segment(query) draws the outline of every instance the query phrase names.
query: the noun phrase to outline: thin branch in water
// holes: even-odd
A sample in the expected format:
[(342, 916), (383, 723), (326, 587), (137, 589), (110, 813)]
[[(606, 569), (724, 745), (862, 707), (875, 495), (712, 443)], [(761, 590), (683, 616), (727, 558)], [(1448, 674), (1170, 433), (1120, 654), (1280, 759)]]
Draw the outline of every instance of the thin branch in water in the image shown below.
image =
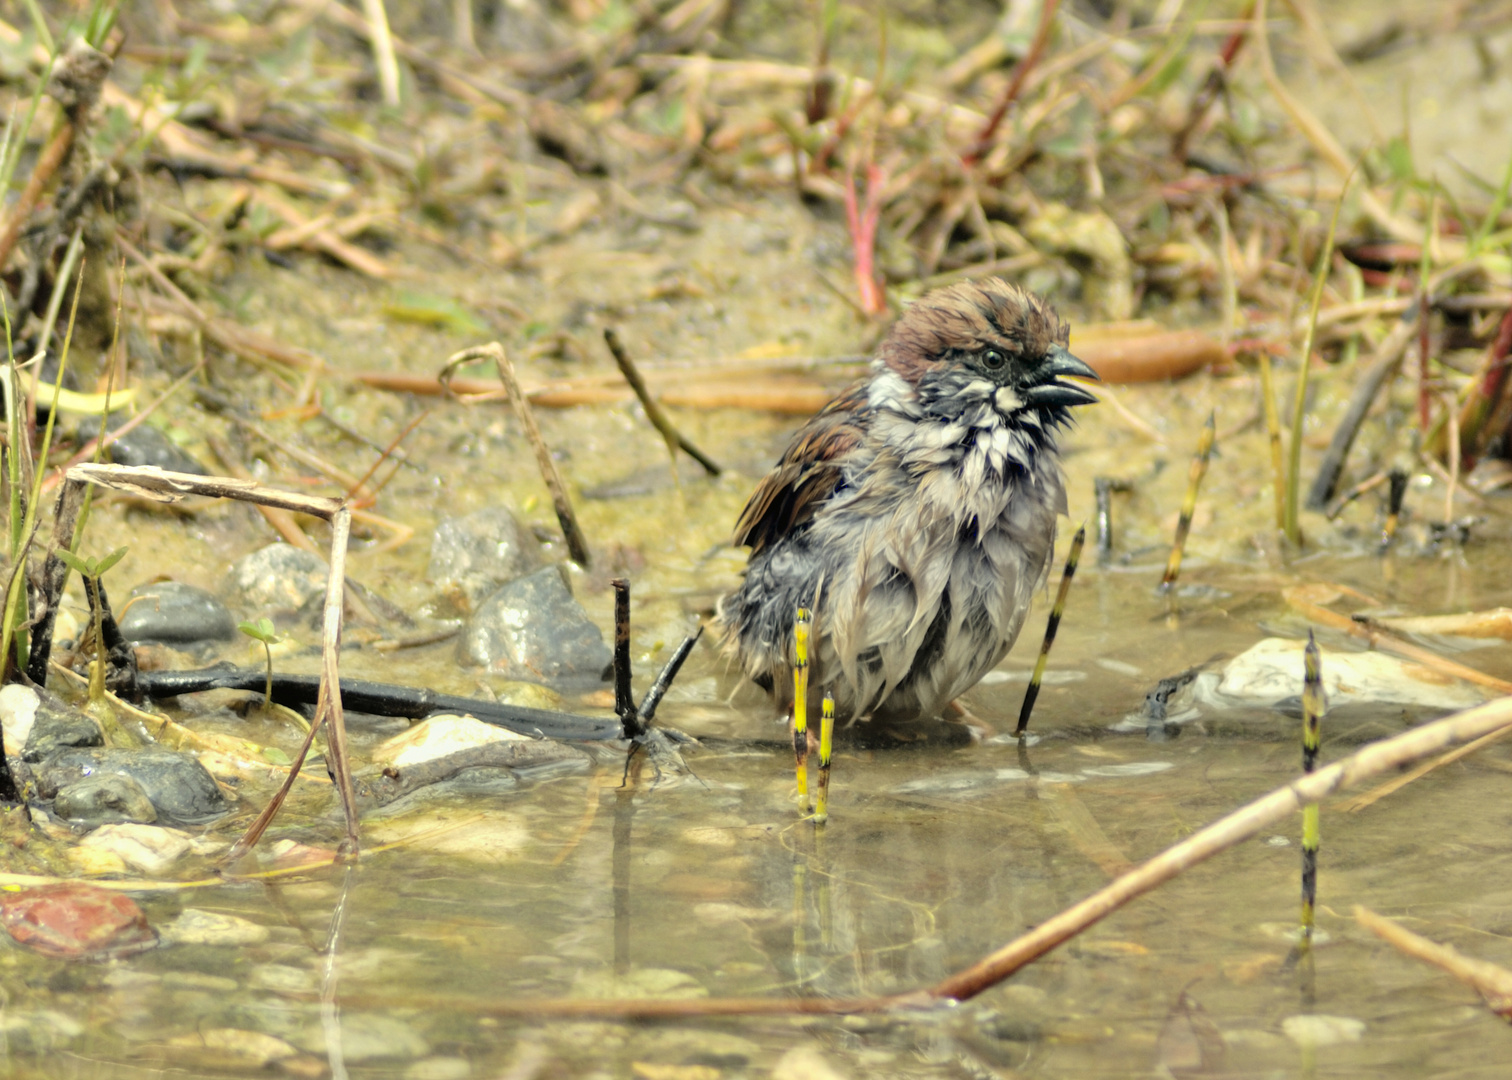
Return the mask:
[(720, 467), (679, 432), (649, 390), (643, 378), (613, 328), (604, 328), (604, 339), (622, 374), (644, 409), (647, 418), (663, 437), (672, 456), (674, 472), (676, 468), (676, 451), (681, 449), (700, 464), (710, 476), (718, 476), (722, 471)]

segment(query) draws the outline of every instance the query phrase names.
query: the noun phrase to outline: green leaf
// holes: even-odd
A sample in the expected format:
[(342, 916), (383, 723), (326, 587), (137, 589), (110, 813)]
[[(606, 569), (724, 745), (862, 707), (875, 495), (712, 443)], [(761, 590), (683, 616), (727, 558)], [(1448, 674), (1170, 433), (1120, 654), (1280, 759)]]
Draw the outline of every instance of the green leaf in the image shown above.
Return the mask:
[(282, 767), (292, 767), (292, 760), (289, 755), (279, 748), (270, 746), (262, 748), (261, 755), (270, 763)]
[(385, 305), (384, 314), (392, 320), (441, 327), (463, 336), (487, 336), (492, 332), (490, 327), (475, 313), (452, 298), (433, 294), (402, 290), (395, 300)]
[(66, 549), (60, 547), (56, 552), (59, 558), (71, 569), (84, 576), (92, 576), (90, 570), (89, 563)]
[(99, 562), (94, 571), (94, 576), (98, 577), (103, 575), (123, 558), (128, 550), (128, 546), (121, 546)]
[(238, 624), (238, 630), (249, 637), (269, 645), (278, 643), (274, 625), (268, 618), (264, 617), (254, 621), (244, 621)]

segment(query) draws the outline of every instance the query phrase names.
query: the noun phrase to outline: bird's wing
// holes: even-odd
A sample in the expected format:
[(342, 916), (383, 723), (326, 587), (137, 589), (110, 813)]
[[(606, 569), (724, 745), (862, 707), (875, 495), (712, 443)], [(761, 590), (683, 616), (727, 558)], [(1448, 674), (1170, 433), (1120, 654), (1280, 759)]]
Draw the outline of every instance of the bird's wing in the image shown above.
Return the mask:
[(760, 481), (737, 522), (732, 543), (751, 546), (752, 556), (809, 521), (821, 506), (842, 484), (845, 457), (859, 445), (863, 437), (862, 423), (869, 406), (864, 382), (839, 395), (797, 431), (776, 466)]

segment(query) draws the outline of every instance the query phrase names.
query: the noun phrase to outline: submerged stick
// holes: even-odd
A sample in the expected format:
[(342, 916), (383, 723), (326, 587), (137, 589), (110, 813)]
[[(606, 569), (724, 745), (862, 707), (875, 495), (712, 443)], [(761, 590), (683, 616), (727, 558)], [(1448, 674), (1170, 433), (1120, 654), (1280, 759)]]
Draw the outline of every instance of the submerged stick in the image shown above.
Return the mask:
[(550, 492), (556, 514), (573, 560), (586, 568), (590, 563), (589, 549), (579, 526), (564, 482), (541, 433), (528, 399), (523, 392), (511, 360), (499, 342), (492, 342), (486, 345), (472, 347), (453, 354), (446, 362), (439, 377), (441, 383), (447, 383), (451, 374), (458, 366), (476, 360), (491, 359), (495, 362), (500, 379), (507, 391), (510, 402), (534, 452), (541, 475)]
[(719, 476), (722, 469), (678, 431), (649, 390), (643, 378), (613, 328), (604, 328), (604, 339), (626, 381), (640, 402), (649, 421), (661, 434), (674, 458), (674, 471), (676, 450), (681, 449), (700, 464), (710, 476)]
[(805, 608), (798, 608), (794, 624), (795, 661), (794, 665), (793, 740), (798, 801), (801, 812), (807, 813), (809, 809), (807, 766), (808, 752), (807, 714), (809, 633), (811, 626), (811, 612)]
[(1053, 645), (1069, 591), (1086, 537), (1086, 528), (1084, 523), (1078, 530), (1072, 542), (1058, 590), (1055, 602), (1049, 617), (1036, 664), (1022, 704), (1015, 733), (1019, 738), (1023, 738), (1039, 692), (1049, 653)]
[(835, 718), (835, 703), (833, 694), (826, 690), (822, 703), (821, 732), (819, 754), (819, 771), (817, 805), (814, 818), (816, 825), (826, 824), (828, 817), (828, 797), (830, 780), (833, 737)]
[(1407, 955), (1439, 967), (1479, 992), (1491, 1009), (1507, 1019), (1512, 1019), (1512, 971), (1490, 962), (1464, 956), (1452, 946), (1440, 944), (1406, 929), (1393, 920), (1381, 916), (1357, 904), (1352, 912), (1360, 924)]
[[(1303, 750), (1302, 763), (1304, 776), (1314, 773), (1320, 745), (1320, 722), (1325, 705), (1320, 666), (1320, 655), (1313, 633), (1310, 629), (1304, 656), (1303, 724), (1302, 737)], [(1298, 943), (1299, 950), (1305, 952), (1310, 949), (1313, 939), (1317, 865), (1320, 838), (1319, 807), (1314, 802), (1303, 809), (1302, 850), (1302, 887), (1301, 932)]]
[(1170, 556), (1160, 587), (1163, 591), (1171, 589), (1178, 577), (1201, 483), (1207, 470), (1215, 438), (1215, 412), (1211, 412), (1200, 436), (1197, 451), (1190, 466), (1188, 483)]

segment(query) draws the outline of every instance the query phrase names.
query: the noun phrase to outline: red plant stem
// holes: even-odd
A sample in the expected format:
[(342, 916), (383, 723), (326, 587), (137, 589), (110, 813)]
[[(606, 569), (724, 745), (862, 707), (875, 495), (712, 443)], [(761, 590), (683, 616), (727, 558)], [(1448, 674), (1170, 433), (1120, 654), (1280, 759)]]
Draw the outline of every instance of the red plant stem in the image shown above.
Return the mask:
[(886, 178), (885, 170), (874, 164), (868, 164), (866, 193), (864, 206), (858, 206), (854, 177), (848, 177), (845, 186), (845, 213), (853, 247), (854, 273), (863, 312), (870, 316), (880, 315), (887, 310), (886, 298), (875, 271), (875, 242)]
[(1503, 317), (1491, 348), (1490, 364), (1484, 378), (1481, 390), (1482, 396), (1489, 402), (1494, 402), (1498, 396), (1505, 380), (1509, 358), (1512, 354), (1512, 307), (1509, 307)]
[(1019, 95), (1030, 72), (1040, 59), (1046, 47), (1059, 0), (1044, 0), (1040, 21), (1028, 52), (1016, 67), (1013, 77), (990, 117), (979, 133), (972, 147), (961, 159), (967, 167), (975, 164), (986, 153), (1009, 108)]

